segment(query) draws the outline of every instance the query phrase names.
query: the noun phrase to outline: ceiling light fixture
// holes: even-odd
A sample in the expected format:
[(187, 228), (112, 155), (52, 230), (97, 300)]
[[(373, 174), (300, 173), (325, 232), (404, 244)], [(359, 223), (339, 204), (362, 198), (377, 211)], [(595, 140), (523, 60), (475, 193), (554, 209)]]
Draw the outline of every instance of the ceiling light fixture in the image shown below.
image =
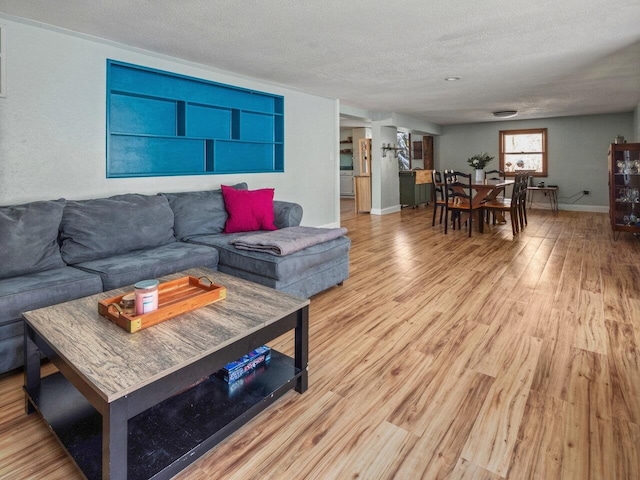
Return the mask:
[(497, 111), (492, 113), (495, 117), (504, 119), (509, 118), (515, 117), (518, 113), (516, 110), (507, 110), (503, 111)]
[(451, 77), (447, 77), (443, 80), (448, 81), (456, 81), (461, 79), (461, 77), (455, 76), (449, 76)]

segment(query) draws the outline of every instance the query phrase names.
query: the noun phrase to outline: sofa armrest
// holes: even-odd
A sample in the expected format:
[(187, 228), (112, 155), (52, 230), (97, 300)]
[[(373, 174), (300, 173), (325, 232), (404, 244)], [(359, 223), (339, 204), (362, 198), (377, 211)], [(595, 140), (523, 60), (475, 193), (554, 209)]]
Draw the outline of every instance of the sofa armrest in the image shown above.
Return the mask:
[(278, 229), (295, 226), (299, 226), (302, 218), (303, 212), (302, 206), (296, 203), (274, 200), (274, 206), (275, 224)]

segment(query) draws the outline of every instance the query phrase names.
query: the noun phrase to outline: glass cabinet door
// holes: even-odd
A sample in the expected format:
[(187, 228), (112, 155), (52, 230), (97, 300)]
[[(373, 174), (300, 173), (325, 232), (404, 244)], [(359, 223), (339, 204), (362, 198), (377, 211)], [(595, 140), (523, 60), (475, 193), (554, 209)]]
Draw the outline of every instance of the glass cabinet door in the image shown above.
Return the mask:
[(610, 210), (612, 227), (614, 230), (631, 231), (640, 231), (640, 144), (612, 144), (610, 152), (610, 178), (611, 200)]

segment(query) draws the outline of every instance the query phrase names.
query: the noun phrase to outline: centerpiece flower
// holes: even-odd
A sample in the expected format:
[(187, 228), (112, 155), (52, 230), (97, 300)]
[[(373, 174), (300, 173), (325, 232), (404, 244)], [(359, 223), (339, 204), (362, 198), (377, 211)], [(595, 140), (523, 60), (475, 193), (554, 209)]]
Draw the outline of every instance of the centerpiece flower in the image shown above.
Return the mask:
[(486, 153), (482, 152), (479, 154), (477, 154), (469, 158), (467, 161), (470, 166), (477, 170), (481, 170), (485, 168), (486, 165), (495, 158)]
[(482, 152), (479, 154), (477, 154), (471, 157), (467, 160), (468, 164), (475, 169), (475, 178), (476, 182), (485, 182), (485, 174), (484, 169), (487, 164), (495, 158), (487, 153)]

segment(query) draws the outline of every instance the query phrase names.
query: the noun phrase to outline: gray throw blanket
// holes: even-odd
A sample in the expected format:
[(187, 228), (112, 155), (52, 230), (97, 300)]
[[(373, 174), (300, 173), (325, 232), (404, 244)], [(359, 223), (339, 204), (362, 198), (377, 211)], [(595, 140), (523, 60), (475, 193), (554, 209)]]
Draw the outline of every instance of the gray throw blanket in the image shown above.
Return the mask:
[(320, 228), (296, 226), (298, 227), (289, 227), (278, 230), (243, 236), (229, 242), (239, 249), (263, 252), (278, 256), (284, 256), (314, 245), (326, 242), (337, 238), (346, 235), (347, 231), (345, 228)]

